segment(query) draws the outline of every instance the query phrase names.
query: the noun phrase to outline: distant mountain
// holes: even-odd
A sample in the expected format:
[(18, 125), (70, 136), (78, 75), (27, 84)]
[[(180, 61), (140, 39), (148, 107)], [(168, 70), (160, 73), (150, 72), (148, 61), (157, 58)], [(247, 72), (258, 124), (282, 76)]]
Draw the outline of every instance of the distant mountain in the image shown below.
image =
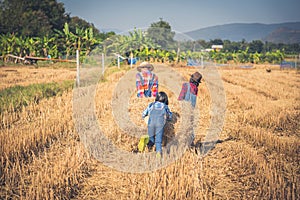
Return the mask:
[(267, 41), (275, 43), (289, 43), (287, 44), (296, 43), (300, 43), (300, 30), (292, 29), (284, 27), (282, 27), (275, 30), (265, 37), (264, 36), (263, 41)]
[(273, 24), (249, 23), (251, 24), (245, 23), (236, 23), (221, 25), (213, 26), (192, 31), (184, 33), (196, 40), (202, 39), (207, 41), (215, 39), (220, 39), (224, 40), (227, 39), (231, 41), (240, 41), (244, 39), (247, 41), (258, 40), (268, 41), (276, 43), (299, 43), (300, 31), (300, 22), (291, 22), (287, 23)]

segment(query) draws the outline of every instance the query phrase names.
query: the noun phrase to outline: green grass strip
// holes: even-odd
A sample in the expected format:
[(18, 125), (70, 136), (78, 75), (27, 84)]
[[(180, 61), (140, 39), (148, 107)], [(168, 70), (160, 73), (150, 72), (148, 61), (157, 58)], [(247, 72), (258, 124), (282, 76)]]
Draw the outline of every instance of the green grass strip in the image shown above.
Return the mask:
[(39, 103), (39, 101), (45, 98), (49, 98), (54, 96), (58, 96), (62, 94), (63, 92), (73, 88), (74, 84), (74, 81), (70, 80), (59, 83), (54, 82), (50, 83), (33, 84), (26, 86), (14, 86), (0, 91), (0, 112), (8, 111), (13, 112), (21, 110), (23, 106), (27, 106), (31, 103)]

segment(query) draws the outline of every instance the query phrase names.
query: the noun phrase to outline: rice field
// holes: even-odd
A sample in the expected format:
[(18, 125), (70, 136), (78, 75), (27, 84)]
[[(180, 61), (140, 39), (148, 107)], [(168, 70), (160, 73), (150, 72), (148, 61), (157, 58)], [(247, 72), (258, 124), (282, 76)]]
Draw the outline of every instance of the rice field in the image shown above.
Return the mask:
[[(0, 114), (0, 199), (289, 199), (293, 200), (300, 199), (300, 72), (293, 70), (282, 70), (273, 66), (271, 73), (266, 73), (266, 66), (257, 66), (252, 69), (241, 69), (236, 67), (218, 68), (222, 80), (226, 96), (226, 112), (224, 125), (216, 145), (206, 156), (202, 156), (197, 148), (186, 151), (182, 157), (169, 165), (153, 172), (143, 173), (130, 173), (122, 172), (105, 165), (91, 155), (81, 142), (73, 120), (73, 92), (68, 90), (61, 95), (31, 103), (18, 111), (8, 110)], [(95, 107), (97, 119), (104, 133), (116, 147), (134, 153), (137, 148), (138, 138), (125, 134), (114, 119), (111, 104), (114, 88), (126, 73), (128, 69), (119, 69), (112, 67), (111, 73), (107, 73), (105, 80), (99, 83), (95, 97)], [(65, 80), (75, 80), (76, 71), (68, 69), (61, 69), (18, 67), (0, 67), (0, 90), (17, 85), (26, 86), (33, 83), (61, 82)], [(211, 95), (204, 77), (199, 89), (197, 104), (199, 111), (195, 129), (195, 142), (200, 145), (204, 140), (204, 134), (210, 122)], [(169, 106), (176, 119), (167, 125), (165, 132), (164, 145), (175, 135), (181, 122), (181, 112), (177, 96), (162, 82), (159, 89), (169, 95)], [(153, 99), (138, 99), (133, 92), (128, 103), (128, 110), (131, 121), (138, 126), (145, 126), (140, 114)], [(195, 70), (194, 68), (173, 66), (172, 69), (186, 80)], [(159, 70), (160, 64), (155, 64), (155, 70)]]

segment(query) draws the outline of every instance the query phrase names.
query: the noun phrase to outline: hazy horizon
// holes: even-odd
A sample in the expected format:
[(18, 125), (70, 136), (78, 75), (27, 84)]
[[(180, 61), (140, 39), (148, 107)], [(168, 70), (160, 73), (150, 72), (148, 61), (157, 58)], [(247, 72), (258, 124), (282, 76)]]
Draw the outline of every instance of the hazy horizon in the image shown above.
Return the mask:
[(185, 0), (176, 0), (172, 1), (160, 0), (147, 1), (139, 0), (124, 1), (118, 0), (103, 1), (91, 0), (84, 1), (76, 0), (57, 0), (64, 3), (66, 12), (73, 16), (77, 16), (84, 19), (89, 22), (94, 24), (100, 31), (109, 29), (112, 30), (127, 31), (135, 28), (142, 28), (149, 27), (153, 22), (158, 22), (161, 18), (169, 23), (173, 30), (181, 32), (188, 32), (203, 28), (220, 25), (235, 23), (250, 23), (273, 24), (291, 22), (300, 22), (300, 13), (298, 9), (300, 6), (300, 1), (296, 0), (288, 0), (284, 1), (276, 0), (261, 0), (245, 1), (231, 0), (223, 1)]

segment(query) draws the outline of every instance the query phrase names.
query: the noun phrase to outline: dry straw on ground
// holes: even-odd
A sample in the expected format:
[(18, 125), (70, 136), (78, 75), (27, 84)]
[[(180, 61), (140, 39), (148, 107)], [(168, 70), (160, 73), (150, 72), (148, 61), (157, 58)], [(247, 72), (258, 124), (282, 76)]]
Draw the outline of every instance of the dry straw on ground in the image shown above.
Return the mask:
[[(235, 68), (218, 70), (222, 77), (226, 94), (227, 110), (225, 124), (217, 145), (206, 157), (201, 157), (192, 150), (186, 152), (182, 158), (164, 168), (151, 173), (125, 173), (117, 171), (104, 165), (90, 156), (79, 140), (78, 134), (75, 130), (72, 118), (72, 92), (66, 93), (62, 96), (44, 100), (36, 104), (32, 104), (17, 113), (1, 112), (0, 145), (0, 199), (300, 199), (299, 133), (300, 109), (300, 75), (297, 71), (272, 68), (272, 72), (267, 73), (263, 67), (244, 70)], [(98, 92), (95, 98), (98, 119), (106, 135), (120, 148), (131, 151), (136, 148), (139, 139), (123, 134), (114, 122), (111, 107), (112, 90), (116, 81), (124, 75), (125, 71), (121, 70), (107, 77), (107, 82), (100, 83)], [(18, 67), (2, 68), (0, 70), (2, 89), (12, 85), (13, 83), (25, 85), (35, 82), (46, 82), (50, 79), (44, 69), (23, 69), (27, 73), (14, 73), (20, 70)], [(196, 141), (201, 143), (204, 137), (203, 133), (208, 126), (210, 118), (210, 96), (205, 84), (205, 78), (201, 85), (197, 105), (200, 110), (200, 116), (196, 130)], [(131, 119), (135, 124), (143, 126), (143, 122), (140, 116), (142, 111), (151, 100), (145, 101), (135, 98), (134, 93), (130, 99), (129, 110)], [(166, 129), (166, 136), (170, 137), (175, 134), (180, 122), (180, 112), (176, 95), (169, 91), (167, 86), (162, 85), (160, 89), (166, 91), (170, 97), (170, 109), (177, 114), (178, 120)], [(55, 81), (62, 81), (57, 75), (65, 73), (67, 79), (74, 79), (75, 72), (58, 69), (49, 69)], [(173, 69), (187, 78), (195, 69), (180, 67)], [(28, 74), (36, 78), (29, 80)]]

